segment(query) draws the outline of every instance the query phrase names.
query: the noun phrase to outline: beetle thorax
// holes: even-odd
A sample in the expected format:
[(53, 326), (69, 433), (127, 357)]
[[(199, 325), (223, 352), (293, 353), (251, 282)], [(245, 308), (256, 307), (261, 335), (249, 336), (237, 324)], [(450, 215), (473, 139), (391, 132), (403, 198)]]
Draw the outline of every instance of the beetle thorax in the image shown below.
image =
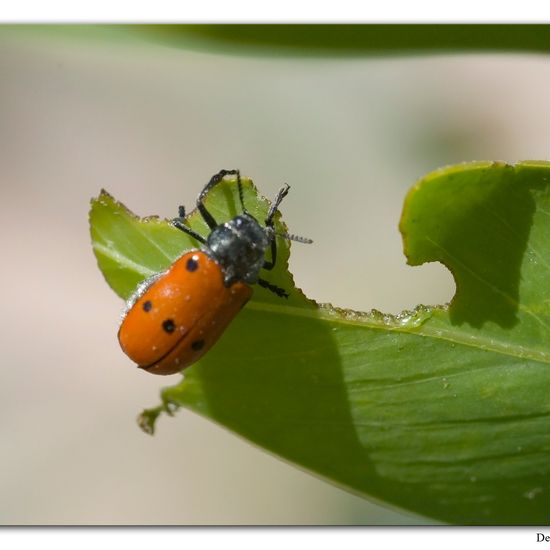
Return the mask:
[(207, 240), (205, 251), (216, 261), (220, 264), (224, 272), (224, 282), (227, 287), (237, 281), (241, 281), (252, 284), (257, 282), (260, 270), (264, 264), (266, 251), (273, 237), (273, 230), (269, 227), (262, 227), (255, 218), (248, 213), (244, 213), (213, 229)]

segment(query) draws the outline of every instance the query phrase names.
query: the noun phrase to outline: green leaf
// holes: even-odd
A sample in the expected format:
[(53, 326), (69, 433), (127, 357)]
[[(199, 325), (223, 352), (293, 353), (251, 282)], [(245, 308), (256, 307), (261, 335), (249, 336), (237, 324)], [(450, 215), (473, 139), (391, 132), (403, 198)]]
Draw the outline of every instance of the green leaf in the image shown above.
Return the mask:
[(427, 55), (455, 52), (530, 52), (537, 53), (550, 51), (550, 26), (543, 24), (270, 24), (244, 24), (122, 25), (40, 25), (16, 24), (2, 27), (2, 34), (28, 32), (29, 37), (38, 35), (63, 36), (69, 39), (111, 41), (118, 44), (124, 41), (145, 40), (184, 49), (212, 52), (225, 55), (313, 57), (337, 57)]
[[(256, 288), (254, 298), (202, 361), (186, 370), (182, 382), (162, 392), (162, 405), (144, 412), (140, 421), (151, 432), (158, 415), (184, 406), (230, 429), (276, 455), (356, 493), (447, 522), (463, 524), (542, 524), (550, 519), (550, 323), (549, 247), (550, 211), (550, 164), (531, 162), (511, 166), (495, 163), (465, 164), (434, 172), (415, 185), (407, 196), (400, 226), (409, 264), (442, 261), (454, 274), (458, 291), (449, 307), (421, 307), (397, 316), (346, 311), (316, 305), (294, 289), (288, 302)], [(108, 282), (125, 299), (138, 281), (166, 265), (192, 243), (187, 237), (159, 220), (139, 220), (104, 193), (92, 205), (91, 219), (94, 249)], [(208, 197), (208, 205), (221, 221), (236, 213), (235, 186), (228, 182)], [(272, 282), (291, 290), (293, 281), (286, 271), (287, 249), (282, 241), (281, 264)], [(261, 218), (268, 204), (262, 199), (254, 208), (253, 189), (247, 184), (246, 204)], [(195, 213), (189, 222), (200, 231), (206, 230)]]
[(210, 51), (225, 54), (262, 56), (365, 56), (427, 54), (446, 52), (516, 51), (545, 52), (550, 51), (550, 29), (549, 25), (487, 24), (461, 25), (457, 24), (440, 25), (428, 24), (312, 24), (211, 25), (134, 25), (128, 30), (135, 35), (186, 48)]

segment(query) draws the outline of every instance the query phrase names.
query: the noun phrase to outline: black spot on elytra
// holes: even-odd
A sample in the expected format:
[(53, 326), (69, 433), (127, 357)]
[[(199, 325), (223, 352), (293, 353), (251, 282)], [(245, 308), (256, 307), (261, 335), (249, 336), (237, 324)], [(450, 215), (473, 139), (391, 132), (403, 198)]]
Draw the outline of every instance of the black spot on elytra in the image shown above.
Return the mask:
[(193, 342), (192, 342), (191, 346), (193, 350), (197, 351), (203, 348), (205, 343), (205, 341), (203, 340), (197, 340)]
[(142, 307), (145, 312), (149, 312), (151, 310), (152, 306), (152, 302), (148, 300), (144, 302)]
[(162, 324), (163, 329), (168, 333), (173, 333), (175, 329), (175, 324), (173, 320), (171, 319), (166, 319)]
[(197, 270), (198, 268), (198, 260), (196, 256), (192, 256), (194, 257), (189, 258), (186, 264), (186, 268), (189, 272), (193, 272)]

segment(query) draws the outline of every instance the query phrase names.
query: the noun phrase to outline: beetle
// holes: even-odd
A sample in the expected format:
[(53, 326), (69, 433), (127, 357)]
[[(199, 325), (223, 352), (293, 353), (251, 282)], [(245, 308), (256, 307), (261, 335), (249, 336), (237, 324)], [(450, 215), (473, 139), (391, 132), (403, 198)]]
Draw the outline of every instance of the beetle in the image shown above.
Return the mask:
[[(172, 225), (202, 243), (201, 248), (184, 253), (164, 272), (154, 275), (139, 285), (126, 306), (118, 333), (118, 338), (123, 351), (142, 369), (153, 374), (165, 375), (174, 374), (193, 364), (215, 344), (230, 323), (252, 296), (252, 284), (258, 284), (282, 298), (290, 296), (285, 290), (260, 277), (261, 270), (271, 271), (276, 264), (277, 248), (274, 218), (281, 202), (289, 192), (288, 184), (281, 188), (268, 211), (264, 226), (244, 206), (243, 189), (239, 170), (221, 170), (210, 179), (197, 198), (196, 207), (211, 231), (206, 239), (185, 224), (185, 208), (180, 205), (177, 219), (172, 219)], [(227, 176), (236, 176), (242, 213), (224, 223), (219, 224), (205, 206), (204, 200), (208, 192)], [(311, 239), (285, 234), (279, 236), (304, 243), (311, 243)], [(268, 249), (272, 258), (265, 259)]]

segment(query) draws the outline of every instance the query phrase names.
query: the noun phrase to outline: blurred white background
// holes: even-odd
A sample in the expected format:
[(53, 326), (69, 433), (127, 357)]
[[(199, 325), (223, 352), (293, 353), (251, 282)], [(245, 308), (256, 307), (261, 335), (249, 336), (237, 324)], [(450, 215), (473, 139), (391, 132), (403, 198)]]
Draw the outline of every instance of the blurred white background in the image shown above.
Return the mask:
[(139, 215), (175, 216), (178, 203), (191, 206), (202, 185), (220, 168), (240, 168), (270, 198), (285, 181), (293, 187), (281, 210), (291, 231), (314, 238), (314, 246), (294, 246), (290, 264), (297, 283), (312, 298), (344, 307), (395, 312), (423, 303), (444, 303), (453, 296), (452, 276), (441, 265), (406, 267), (397, 226), (405, 192), (420, 176), (442, 165), (474, 160), (548, 159), (550, 145), (548, 95), (550, 84), (550, 63), (547, 57), (486, 55), (358, 59), (242, 58), (190, 51), (105, 33), (103, 39), (82, 38), (76, 34), (0, 27), (0, 158), (3, 315), (0, 384), (0, 524), (419, 524), (427, 520), (372, 504), (293, 468), (207, 421), (183, 410), (174, 419), (161, 418), (154, 438), (141, 433), (134, 420), (142, 408), (157, 405), (159, 389), (179, 379), (153, 376), (135, 369), (117, 345), (116, 334), (122, 303), (104, 282), (91, 251), (87, 217), (90, 199), (103, 187)]

